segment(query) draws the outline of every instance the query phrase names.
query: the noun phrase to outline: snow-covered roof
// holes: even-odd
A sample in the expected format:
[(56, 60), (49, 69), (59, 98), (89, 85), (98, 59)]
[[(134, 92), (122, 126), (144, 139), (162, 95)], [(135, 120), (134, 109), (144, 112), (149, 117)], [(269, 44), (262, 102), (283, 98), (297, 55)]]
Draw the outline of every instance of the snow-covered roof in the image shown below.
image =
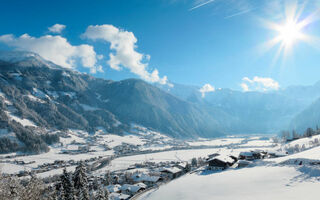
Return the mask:
[(234, 162), (234, 158), (233, 160), (230, 156), (225, 156), (219, 155), (221, 156), (214, 157), (208, 160), (209, 161), (215, 160), (216, 159), (224, 162), (233, 163)]
[(242, 152), (238, 155), (241, 156), (253, 156), (253, 152)]
[(115, 192), (119, 192), (121, 187), (119, 184), (115, 184), (117, 185), (109, 185), (106, 187), (107, 189), (110, 193)]
[(176, 167), (172, 167), (170, 168), (164, 168), (160, 171), (163, 172), (168, 172), (174, 174), (182, 171), (182, 170)]
[(145, 188), (143, 189), (147, 188), (147, 185), (143, 183), (140, 182), (140, 183), (133, 184), (136, 186), (139, 186), (141, 188)]
[(187, 162), (182, 162), (176, 165), (178, 166), (176, 167), (181, 168), (186, 168), (187, 164)]
[(132, 193), (136, 193), (141, 189), (145, 189), (145, 187), (140, 187), (142, 186), (138, 185), (125, 184), (121, 186), (121, 191), (128, 191)]
[(146, 174), (140, 173), (138, 174), (136, 174), (132, 175), (132, 179), (136, 182), (141, 182), (145, 181), (152, 182), (156, 182), (158, 181), (160, 177), (158, 176), (150, 176)]
[(125, 200), (130, 198), (130, 195), (123, 194), (119, 193), (112, 193), (109, 195), (110, 199), (117, 200)]

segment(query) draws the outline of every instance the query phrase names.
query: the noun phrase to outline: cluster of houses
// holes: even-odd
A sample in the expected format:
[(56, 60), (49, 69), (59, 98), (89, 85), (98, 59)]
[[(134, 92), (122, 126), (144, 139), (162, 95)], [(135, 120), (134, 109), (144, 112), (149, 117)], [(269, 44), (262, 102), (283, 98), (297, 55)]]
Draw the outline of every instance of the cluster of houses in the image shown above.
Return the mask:
[[(60, 160), (56, 160), (52, 163), (44, 163), (40, 165), (36, 166), (38, 167), (30, 171), (22, 170), (16, 175), (19, 177), (26, 176), (30, 174), (30, 173), (35, 174), (46, 172), (51, 170), (56, 169), (73, 166), (79, 165), (80, 163), (80, 161), (68, 160), (69, 161)], [(102, 158), (101, 156), (97, 157), (93, 157), (89, 159), (83, 160), (84, 163), (94, 162), (95, 161)], [(23, 162), (25, 161), (16, 161), (19, 162), (15, 164), (21, 164), (21, 165), (34, 163), (35, 162), (27, 163)]]
[[(108, 190), (110, 199), (128, 199), (135, 195), (144, 191), (147, 189), (152, 188), (160, 184), (179, 177), (186, 173), (188, 170), (188, 164), (183, 162), (166, 162), (166, 166), (165, 163), (161, 163), (162, 168), (155, 164), (156, 168), (149, 168), (148, 172), (142, 172), (136, 171), (130, 174), (131, 168), (124, 171), (114, 172), (110, 175), (111, 181), (104, 187)], [(103, 182), (102, 177), (99, 181)], [(149, 162), (153, 165), (155, 163)]]
[(223, 170), (232, 166), (239, 167), (245, 167), (249, 165), (255, 160), (267, 158), (271, 158), (280, 157), (287, 155), (287, 153), (280, 152), (276, 151), (268, 151), (256, 150), (253, 150), (249, 151), (241, 152), (237, 157), (232, 155), (224, 156), (217, 153), (208, 156), (207, 161), (208, 165), (207, 169), (212, 170)]

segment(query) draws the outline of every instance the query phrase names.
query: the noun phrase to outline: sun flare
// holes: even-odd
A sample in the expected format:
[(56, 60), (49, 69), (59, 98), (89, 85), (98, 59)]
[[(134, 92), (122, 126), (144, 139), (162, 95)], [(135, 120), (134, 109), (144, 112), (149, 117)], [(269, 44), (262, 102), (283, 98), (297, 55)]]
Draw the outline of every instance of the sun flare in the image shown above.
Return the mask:
[(303, 38), (302, 35), (303, 35), (301, 31), (302, 31), (301, 29), (302, 27), (297, 23), (293, 21), (288, 21), (288, 22), (281, 27), (280, 27), (278, 31), (279, 31), (279, 38), (284, 45), (287, 46), (292, 46), (294, 42), (295, 42), (298, 40)]
[(291, 50), (293, 50), (294, 46), (297, 42), (301, 41), (309, 43), (312, 43), (312, 37), (304, 33), (307, 26), (316, 20), (315, 14), (319, 11), (312, 13), (304, 18), (300, 17), (303, 10), (303, 6), (299, 8), (297, 3), (292, 4), (287, 4), (285, 7), (285, 11), (284, 15), (283, 22), (277, 23), (269, 21), (264, 21), (267, 27), (272, 30), (276, 33), (274, 38), (265, 43), (264, 48), (268, 50), (275, 46), (279, 46), (275, 59), (277, 60), (281, 54), (286, 57)]

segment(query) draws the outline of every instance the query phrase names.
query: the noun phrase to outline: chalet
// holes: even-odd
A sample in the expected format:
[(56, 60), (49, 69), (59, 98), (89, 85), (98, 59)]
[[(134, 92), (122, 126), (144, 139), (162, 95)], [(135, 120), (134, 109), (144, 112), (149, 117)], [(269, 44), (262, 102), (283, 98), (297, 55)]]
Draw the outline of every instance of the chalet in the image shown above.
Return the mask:
[(129, 195), (133, 195), (146, 189), (147, 186), (145, 184), (141, 183), (138, 183), (133, 185), (129, 184), (125, 184), (121, 186), (121, 193), (127, 194)]
[(215, 153), (208, 155), (207, 161), (211, 159), (212, 158), (216, 157), (220, 155), (219, 153)]
[(106, 186), (106, 190), (107, 189), (109, 193), (120, 193), (121, 192), (120, 187), (121, 189), (121, 185), (117, 184), (113, 185), (110, 185)]
[(126, 200), (130, 199), (130, 195), (118, 193), (110, 193), (109, 198), (115, 200)]
[(236, 161), (237, 160), (235, 160), (229, 156), (216, 156), (218, 157), (214, 157), (208, 160), (208, 169), (211, 170), (223, 170), (233, 165)]
[(180, 163), (175, 165), (175, 167), (176, 167), (184, 171), (188, 170), (187, 169), (187, 167), (188, 163), (186, 162), (182, 162)]
[(173, 167), (169, 168), (164, 168), (161, 170), (159, 171), (164, 174), (171, 179), (177, 178), (178, 177), (182, 175), (183, 173), (184, 172), (180, 169), (176, 167)]
[(288, 153), (289, 152), (285, 152), (273, 151), (268, 151), (267, 154), (269, 158), (273, 158), (286, 156)]
[(251, 161), (245, 160), (239, 160), (237, 163), (237, 167), (239, 168), (246, 167), (252, 163)]
[(132, 175), (132, 178), (135, 183), (137, 183), (141, 182), (145, 184), (150, 186), (153, 185), (158, 182), (162, 180), (163, 179), (159, 176), (150, 176), (146, 174), (140, 173), (136, 173)]

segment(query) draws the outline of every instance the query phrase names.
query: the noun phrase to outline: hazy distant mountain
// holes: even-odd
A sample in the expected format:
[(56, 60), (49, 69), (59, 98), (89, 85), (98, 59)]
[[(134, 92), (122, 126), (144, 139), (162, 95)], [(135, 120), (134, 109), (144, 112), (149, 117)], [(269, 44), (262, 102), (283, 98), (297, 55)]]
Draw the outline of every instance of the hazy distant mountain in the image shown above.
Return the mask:
[(158, 86), (170, 93), (177, 96), (182, 99), (197, 104), (201, 107), (205, 107), (208, 112), (211, 109), (216, 109), (215, 114), (217, 111), (223, 111), (225, 115), (233, 117), (231, 119), (227, 119), (220, 124), (229, 132), (232, 133), (269, 133), (276, 132), (282, 129), (290, 128), (290, 122), (296, 115), (308, 106), (320, 96), (320, 83), (316, 83), (315, 85), (309, 86), (292, 86), (282, 90), (271, 92), (243, 92), (226, 89), (219, 89), (213, 92), (207, 93), (204, 98), (201, 97), (200, 88), (195, 86), (190, 86), (178, 84), (174, 84), (174, 87), (168, 87)]
[(312, 127), (310, 128), (315, 128), (318, 126), (320, 126), (320, 99), (317, 99), (317, 100), (301, 112), (295, 116), (292, 120), (290, 124), (290, 128), (293, 129), (297, 130), (299, 132), (304, 132), (307, 128)]

